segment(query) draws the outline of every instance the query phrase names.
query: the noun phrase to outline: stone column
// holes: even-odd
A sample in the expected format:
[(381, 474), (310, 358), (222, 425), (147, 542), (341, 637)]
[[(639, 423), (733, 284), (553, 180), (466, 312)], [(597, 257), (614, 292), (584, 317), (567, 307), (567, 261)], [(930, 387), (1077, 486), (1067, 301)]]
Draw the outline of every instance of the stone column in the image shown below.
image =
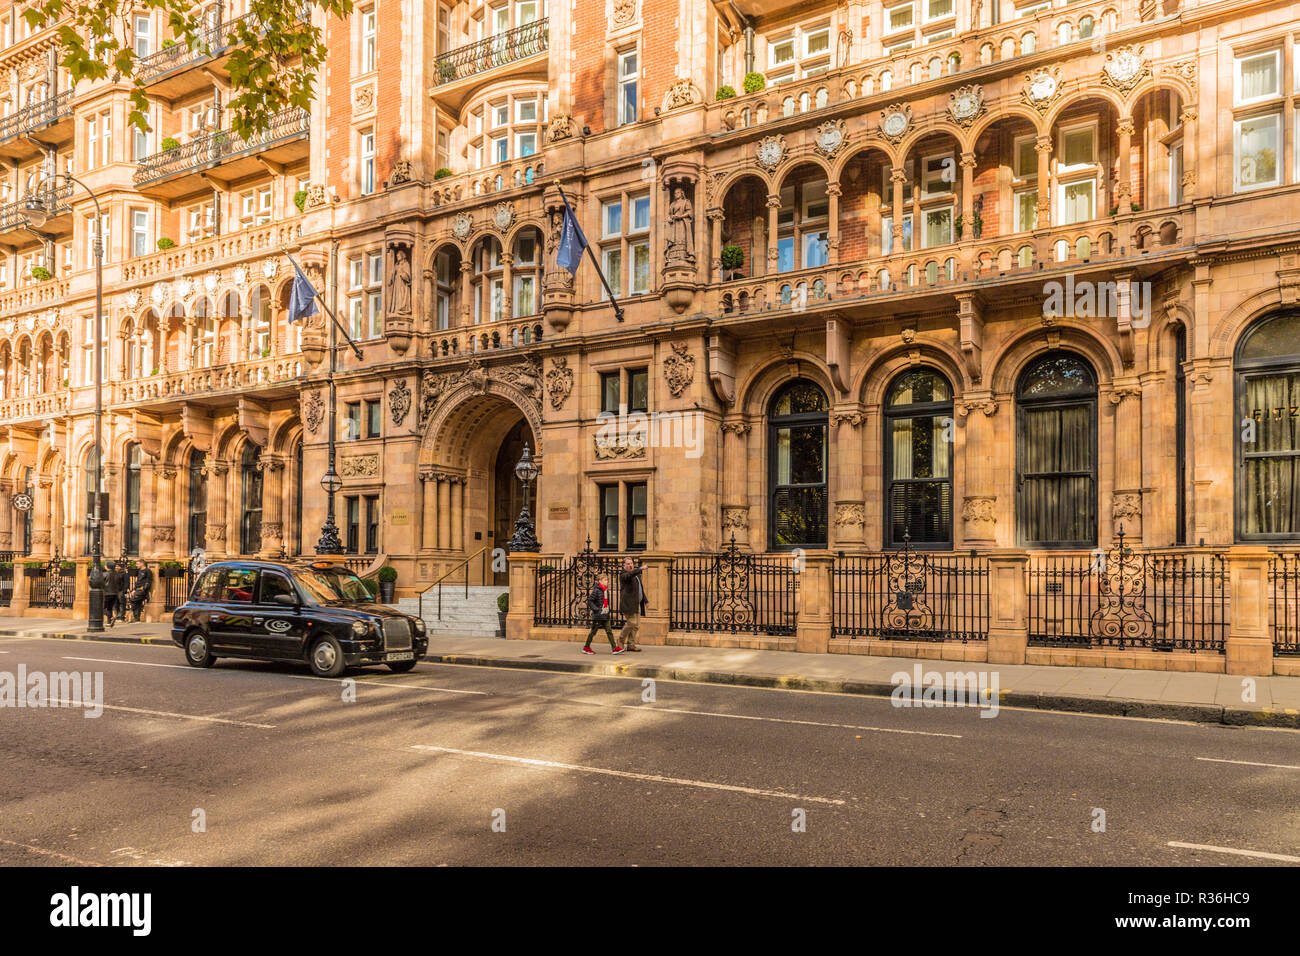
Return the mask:
[(839, 182), (833, 182), (827, 184), (828, 207), (829, 217), (827, 235), (827, 265), (834, 266), (838, 264), (839, 232), (839, 201), (842, 194), (842, 188)]
[(280, 552), (284, 540), (283, 517), (283, 501), (285, 462), (282, 456), (275, 455), (262, 455), (258, 463), (265, 476), (265, 483), (263, 491), (263, 514), (261, 544), (261, 555), (272, 558)]
[(1035, 145), (1038, 158), (1038, 177), (1037, 228), (1041, 229), (1050, 228), (1052, 222), (1051, 209), (1051, 165), (1052, 139), (1050, 135), (1044, 135), (1037, 138)]
[(998, 407), (990, 392), (978, 393), (967, 393), (966, 399), (955, 404), (954, 412), (965, 425), (964, 444), (961, 460), (964, 471), (963, 496), (961, 511), (962, 526), (961, 547), (974, 546), (992, 547), (996, 542), (997, 501), (996, 487), (992, 470), (995, 435), (990, 416), (996, 413)]
[(75, 619), (86, 621), (89, 614), (89, 570), (92, 559), (87, 557), (75, 558), (73, 604), (70, 615)]
[(892, 247), (888, 252), (882, 251), (885, 255), (902, 253), (903, 249), (903, 220), (904, 216), (903, 203), (903, 188), (906, 181), (906, 171), (905, 166), (892, 167), (891, 176), (892, 190), (891, 205), (893, 226), (892, 230)]
[(451, 492), (452, 502), (451, 512), (452, 530), (450, 546), (453, 550), (459, 552), (465, 549), (464, 533), (465, 529), (464, 502), (464, 493), (467, 477), (463, 476), (453, 476)]
[(862, 473), (863, 452), (860, 443), (859, 427), (865, 420), (865, 415), (858, 411), (838, 411), (830, 415), (835, 437), (835, 460), (833, 498), (835, 503), (832, 528), (832, 546), (837, 549), (857, 550), (863, 548), (866, 522), (865, 495), (866, 477)]
[(11, 503), (13, 493), (13, 482), (6, 480), (0, 480), (0, 551), (14, 550), (13, 539), (14, 509)]
[(1236, 546), (1229, 548), (1227, 556), (1231, 605), (1228, 633), (1225, 645), (1226, 673), (1230, 675), (1246, 675), (1267, 676), (1273, 673), (1273, 657), (1272, 634), (1269, 625), (1269, 606), (1270, 590), (1269, 573), (1271, 554), (1265, 546)]
[(767, 196), (766, 206), (768, 211), (767, 232), (767, 264), (766, 275), (776, 275), (778, 271), (779, 254), (778, 249), (779, 212), (781, 204), (779, 193)]
[(1115, 471), (1111, 513), (1112, 519), (1111, 534), (1117, 534), (1122, 525), (1126, 539), (1138, 543), (1142, 542), (1142, 403), (1141, 386), (1135, 382), (1116, 383), (1108, 398), (1115, 406), (1114, 447), (1118, 452), (1115, 456)]
[[(706, 214), (710, 224), (710, 244), (711, 254), (710, 265), (712, 276), (712, 281), (719, 282), (723, 281), (723, 275), (721, 257), (722, 243), (722, 228), (725, 217), (723, 211), (717, 208), (708, 210)], [(751, 272), (753, 264), (751, 263)]]
[(834, 557), (827, 551), (813, 551), (805, 554), (803, 570), (799, 574), (796, 623), (796, 651), (810, 653), (828, 653), (832, 625), (832, 577)]
[(1132, 136), (1135, 130), (1134, 123), (1130, 116), (1120, 117), (1116, 130), (1118, 137), (1118, 160), (1115, 202), (1121, 214), (1128, 214), (1131, 200), (1131, 146)]
[(230, 467), (227, 462), (216, 459), (208, 459), (204, 467), (204, 474), (207, 479), (207, 510), (208, 520), (205, 530), (206, 544), (205, 551), (213, 558), (229, 553), (227, 549), (227, 525), (226, 521), (227, 479)]
[(508, 555), (509, 577), (509, 604), (506, 621), (506, 639), (527, 640), (531, 635), (535, 611), (536, 568), (540, 561), (540, 553), (514, 552)]
[(460, 324), (463, 328), (472, 325), (471, 307), (473, 299), (472, 288), (473, 264), (471, 257), (464, 257), (460, 266), (461, 275), (459, 288), (461, 301), (461, 319)]
[(1197, 165), (1198, 144), (1196, 139), (1197, 121), (1197, 111), (1195, 107), (1185, 107), (1179, 116), (1183, 126), (1183, 160), (1182, 193), (1183, 201), (1188, 201), (1196, 197), (1198, 172)]
[(51, 556), (51, 523), (54, 510), (54, 482), (47, 476), (37, 476), (36, 481), (37, 488), (33, 507), (35, 519), (32, 537), (32, 558), (47, 559)]
[(451, 496), (449, 475), (441, 474), (437, 476), (437, 490), (438, 535), (436, 547), (440, 550), (446, 550), (450, 548), (451, 536)]
[(159, 482), (157, 475), (159, 467), (145, 456), (140, 469), (140, 523), (138, 543), (138, 555), (146, 558), (150, 553), (149, 544), (153, 541), (157, 522), (157, 514), (159, 505), (157, 489)]
[(29, 587), (25, 573), (25, 560), (20, 557), (16, 557), (13, 563), (13, 591), (8, 612), (10, 616), (24, 617), (30, 605)]
[(989, 607), (988, 664), (1021, 664), (1025, 663), (1028, 635), (1028, 598), (1026, 582), (1028, 551), (1008, 549), (989, 553)]
[(503, 297), (502, 316), (503, 320), (510, 320), (513, 316), (512, 287), (513, 267), (513, 255), (509, 252), (503, 252), (500, 258), (503, 269)]
[(974, 240), (974, 187), (973, 183), (976, 160), (974, 152), (963, 152), (960, 158), (960, 164), (962, 177), (961, 196), (962, 240)]
[(438, 509), (437, 505), (438, 485), (437, 476), (433, 471), (420, 471), (419, 478), (422, 488), (421, 535), (420, 549), (424, 551), (435, 549), (437, 545), (438, 524), (437, 526)]
[(723, 456), (722, 460), (723, 478), (722, 519), (720, 546), (724, 546), (733, 535), (738, 545), (747, 546), (749, 541), (748, 500), (747, 478), (749, 474), (746, 437), (751, 427), (746, 421), (728, 421), (721, 425), (723, 436)]
[(155, 494), (157, 499), (154, 503), (153, 549), (151, 553), (154, 558), (167, 557), (176, 553), (175, 505), (175, 480), (178, 472), (172, 467), (162, 465), (155, 468)]

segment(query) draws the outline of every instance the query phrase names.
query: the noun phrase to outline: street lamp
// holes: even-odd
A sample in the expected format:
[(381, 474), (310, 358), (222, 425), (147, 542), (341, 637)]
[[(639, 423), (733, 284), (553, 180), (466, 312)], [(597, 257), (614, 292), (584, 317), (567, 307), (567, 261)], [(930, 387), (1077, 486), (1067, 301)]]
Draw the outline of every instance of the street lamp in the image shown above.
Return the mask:
[(78, 179), (69, 174), (52, 171), (47, 180), (49, 184), (44, 193), (49, 196), (49, 206), (39, 188), (28, 195), (22, 207), (30, 230), (35, 231), (45, 226), (54, 211), (49, 207), (57, 201), (55, 186), (61, 178), (84, 189), (94, 204), (96, 225), (93, 252), (95, 260), (95, 335), (94, 368), (95, 403), (94, 421), (95, 472), (94, 505), (91, 549), (92, 563), (89, 578), (89, 602), (87, 632), (98, 633), (103, 631), (103, 595), (104, 573), (101, 561), (102, 539), (102, 492), (103, 342), (102, 281), (103, 245), (101, 226), (103, 219), (99, 201), (95, 193)]
[(521, 511), (515, 522), (514, 533), (509, 543), (509, 552), (540, 552), (540, 545), (535, 534), (534, 523), (529, 510), (529, 487), (532, 481), (536, 479), (540, 471), (531, 455), (529, 446), (526, 442), (520, 459), (515, 468), (516, 475), (523, 484), (523, 503)]

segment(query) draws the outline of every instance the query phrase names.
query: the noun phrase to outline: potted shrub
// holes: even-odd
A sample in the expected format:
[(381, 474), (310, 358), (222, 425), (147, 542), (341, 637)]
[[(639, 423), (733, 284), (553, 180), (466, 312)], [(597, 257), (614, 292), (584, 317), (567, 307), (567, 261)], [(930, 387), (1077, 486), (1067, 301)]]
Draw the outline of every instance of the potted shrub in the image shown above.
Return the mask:
[(396, 582), (398, 575), (395, 568), (385, 565), (378, 570), (377, 577), (379, 586), (380, 602), (387, 604), (395, 603), (394, 595)]
[(50, 279), (52, 274), (48, 268), (39, 265), (32, 268), (31, 273), (31, 277), (37, 281), (46, 281)]
[(159, 563), (159, 578), (177, 578), (183, 576), (185, 569), (184, 565), (180, 562), (175, 560), (166, 560)]
[(293, 200), (300, 213), (305, 211), (308, 194), (307, 189), (299, 189), (294, 194)]
[(505, 636), (506, 632), (506, 620), (509, 603), (509, 594), (506, 592), (499, 595), (497, 600), (499, 624), (499, 636)]
[(437, 64), (437, 70), (439, 77), (442, 82), (448, 82), (456, 78), (457, 70), (455, 64), (448, 60), (439, 60)]
[(721, 101), (736, 97), (737, 94), (733, 86), (728, 85), (722, 85), (716, 90), (715, 97), (715, 101)]
[(167, 250), (175, 247), (175, 241), (167, 237), (162, 237), (157, 240), (156, 246), (160, 250)]
[(766, 85), (765, 77), (762, 73), (756, 72), (751, 72), (745, 75), (743, 82), (743, 89), (746, 94), (751, 94), (763, 90)]
[(449, 168), (445, 167), (441, 167), (436, 170), (433, 177), (435, 180), (449, 177), (453, 175), (453, 171)]
[(724, 274), (724, 278), (731, 279), (736, 277), (735, 273), (744, 266), (744, 252), (740, 246), (733, 244), (725, 244), (720, 253), (720, 259)]
[(166, 137), (161, 140), (161, 147), (163, 151), (168, 151), (178, 149), (181, 145), (178, 139), (171, 137)]

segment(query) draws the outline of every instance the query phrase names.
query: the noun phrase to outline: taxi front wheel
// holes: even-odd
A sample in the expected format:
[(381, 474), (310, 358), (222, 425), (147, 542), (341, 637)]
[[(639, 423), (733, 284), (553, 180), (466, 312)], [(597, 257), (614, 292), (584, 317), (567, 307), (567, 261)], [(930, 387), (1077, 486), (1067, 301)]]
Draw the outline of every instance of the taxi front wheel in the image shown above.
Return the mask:
[(197, 629), (188, 633), (185, 638), (185, 651), (187, 663), (194, 667), (207, 668), (212, 666), (217, 658), (212, 654), (207, 635), (202, 631)]
[(337, 639), (328, 635), (321, 638), (312, 646), (309, 656), (309, 663), (312, 671), (316, 676), (325, 677), (336, 677), (342, 674), (345, 668), (344, 655), (340, 644)]

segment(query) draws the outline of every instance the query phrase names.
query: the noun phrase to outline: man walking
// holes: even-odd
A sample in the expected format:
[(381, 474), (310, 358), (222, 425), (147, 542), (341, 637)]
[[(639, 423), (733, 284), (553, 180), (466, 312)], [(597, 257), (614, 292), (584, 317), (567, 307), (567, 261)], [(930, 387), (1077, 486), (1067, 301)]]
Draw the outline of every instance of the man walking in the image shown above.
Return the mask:
[(603, 626), (611, 647), (613, 654), (621, 654), (625, 649), (615, 641), (610, 624), (610, 601), (607, 574), (601, 573), (588, 594), (587, 599), (587, 608), (591, 614), (591, 626), (582, 653), (594, 654), (591, 644), (598, 628)]
[(103, 611), (105, 623), (110, 627), (114, 625), (123, 586), (123, 575), (120, 569), (120, 564), (111, 564), (105, 577), (104, 590), (104, 607)]
[(623, 569), (620, 574), (620, 612), (624, 615), (626, 622), (621, 634), (623, 646), (627, 651), (639, 652), (643, 649), (637, 644), (641, 619), (647, 604), (647, 599), (642, 580), (644, 565), (634, 562), (630, 556), (623, 561)]

